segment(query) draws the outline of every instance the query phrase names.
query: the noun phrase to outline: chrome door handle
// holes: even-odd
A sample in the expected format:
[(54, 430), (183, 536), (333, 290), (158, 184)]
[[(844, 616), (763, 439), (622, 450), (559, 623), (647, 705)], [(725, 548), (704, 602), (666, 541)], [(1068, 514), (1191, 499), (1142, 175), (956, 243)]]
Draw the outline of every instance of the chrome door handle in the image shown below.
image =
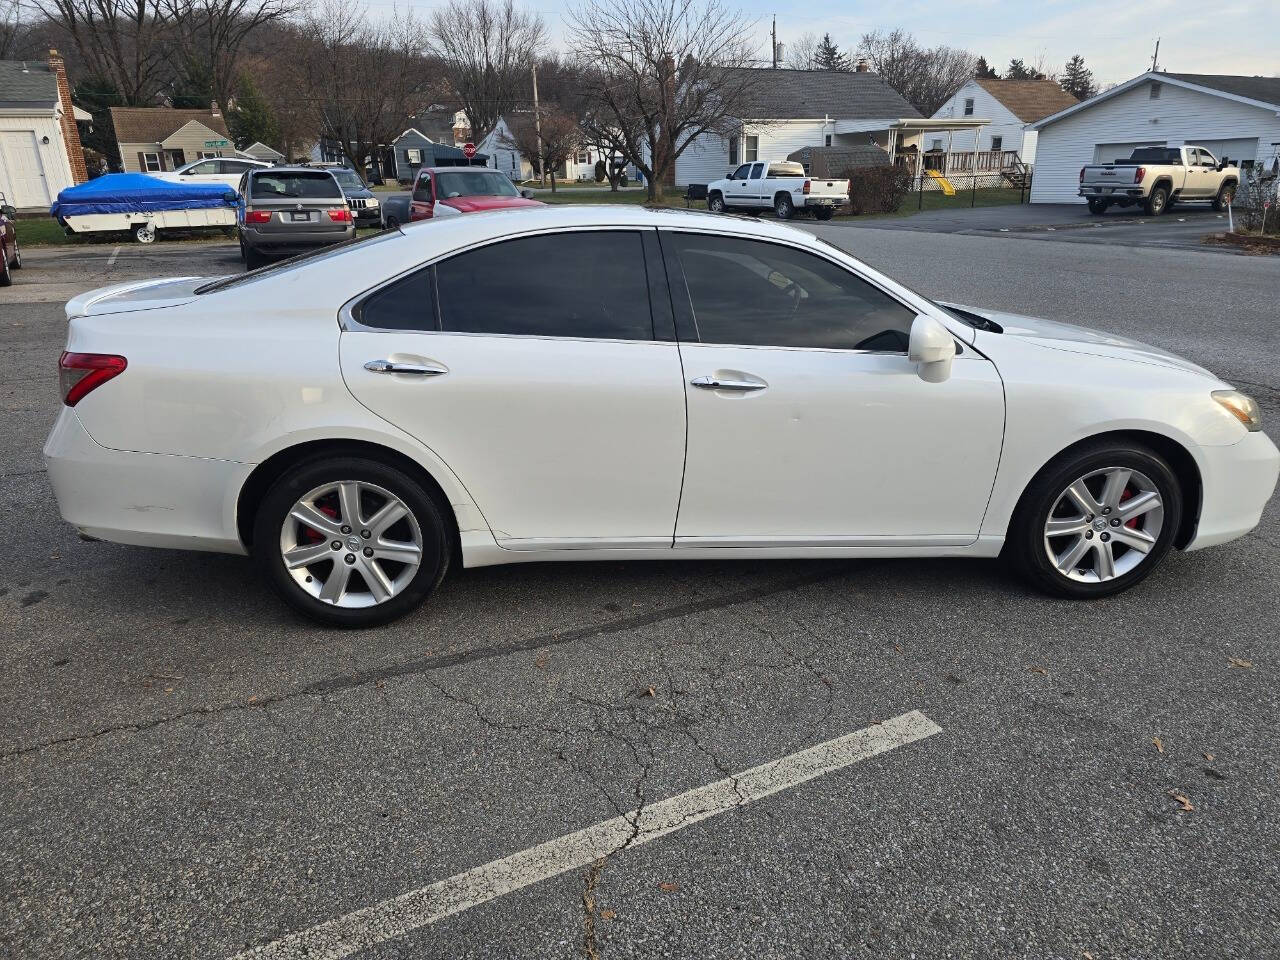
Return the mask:
[(721, 379), (710, 376), (699, 376), (690, 381), (691, 385), (704, 389), (747, 392), (765, 389), (768, 385), (762, 381), (727, 379)]
[(420, 363), (411, 363), (399, 362), (382, 359), (369, 361), (364, 364), (364, 369), (377, 373), (389, 373), (431, 377), (446, 374), (449, 369), (443, 365), (429, 361)]

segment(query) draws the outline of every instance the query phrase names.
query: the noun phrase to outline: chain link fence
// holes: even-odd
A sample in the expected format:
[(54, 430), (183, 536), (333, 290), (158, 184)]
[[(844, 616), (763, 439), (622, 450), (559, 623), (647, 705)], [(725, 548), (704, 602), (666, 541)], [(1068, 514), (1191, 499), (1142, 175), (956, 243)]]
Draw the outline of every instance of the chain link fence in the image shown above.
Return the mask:
[(900, 209), (904, 212), (914, 210), (945, 209), (1025, 203), (1029, 201), (1033, 170), (1025, 167), (994, 172), (954, 172), (944, 175), (941, 171), (926, 170), (919, 176), (912, 179), (911, 190)]

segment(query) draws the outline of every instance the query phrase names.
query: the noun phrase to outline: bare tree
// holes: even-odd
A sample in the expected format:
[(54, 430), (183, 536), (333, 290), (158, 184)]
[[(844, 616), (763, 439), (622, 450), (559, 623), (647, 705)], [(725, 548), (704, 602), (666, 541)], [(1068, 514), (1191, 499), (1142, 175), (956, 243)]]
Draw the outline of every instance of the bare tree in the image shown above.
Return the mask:
[(147, 105), (171, 77), (169, 58), (173, 33), (167, 12), (161, 5), (162, 0), (31, 0), (32, 6), (70, 38), (89, 73), (112, 87), (124, 104)]
[(0, 59), (17, 59), (25, 44), (26, 26), (20, 18), (21, 9), (18, 0), (0, 0)]
[(552, 193), (556, 192), (556, 172), (579, 147), (582, 135), (574, 117), (558, 107), (539, 110), (537, 125), (532, 112), (508, 115), (508, 128), (512, 133), (501, 138), (503, 147), (516, 150), (533, 164), (540, 176), (550, 175)]
[(451, 0), (446, 6), (431, 13), (428, 25), (432, 47), (441, 59), (456, 96), (469, 120), (473, 139), (479, 141), (495, 127), (499, 118), (521, 100), (530, 78), (530, 69), (546, 45), (545, 27), (540, 17), (518, 9), (513, 0)]
[(421, 55), (424, 42), (424, 28), (409, 13), (386, 21), (372, 19), (364, 9), (345, 5), (341, 0), (327, 0), (300, 26), (303, 40), (298, 77), (302, 95), (312, 108), (320, 134), (336, 142), (355, 169), (362, 171), (369, 160), (380, 173), (378, 150), (399, 132), (399, 123), (427, 107), (431, 99)]
[(816, 69), (816, 55), (821, 40), (810, 30), (787, 44), (784, 63), (786, 67), (799, 70), (809, 70)]
[(742, 107), (767, 70), (749, 69), (756, 60), (751, 38), (756, 25), (715, 0), (637, 0), (619, 5), (608, 0), (585, 0), (566, 16), (570, 45), (579, 62), (591, 63), (599, 72), (597, 115), (600, 120), (616, 127), (625, 143), (626, 156), (646, 178), (650, 200), (661, 201), (666, 178), (673, 172), (677, 158), (702, 134), (729, 136), (741, 130)]
[(247, 38), (268, 24), (286, 18), (295, 8), (294, 0), (158, 0), (163, 14), (174, 26), (174, 49), (183, 70), (209, 86), (210, 96), (226, 110), (235, 87), (241, 49)]
[(942, 45), (932, 48), (921, 48), (911, 34), (898, 28), (887, 33), (878, 30), (863, 35), (858, 50), (859, 55), (867, 60), (872, 70), (925, 116), (932, 115), (966, 82), (976, 74), (977, 58), (969, 52)]

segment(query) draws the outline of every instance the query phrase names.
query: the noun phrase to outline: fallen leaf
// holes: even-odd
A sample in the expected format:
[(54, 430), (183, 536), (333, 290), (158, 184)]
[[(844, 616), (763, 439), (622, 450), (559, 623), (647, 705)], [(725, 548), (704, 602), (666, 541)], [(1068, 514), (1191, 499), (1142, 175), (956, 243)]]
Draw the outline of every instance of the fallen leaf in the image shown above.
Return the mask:
[(1229, 667), (1248, 669), (1252, 669), (1255, 665), (1249, 660), (1233, 656), (1229, 658)]
[(600, 917), (605, 920), (610, 920), (615, 919), (616, 915), (615, 911), (609, 909), (605, 909), (600, 912)]
[(656, 697), (656, 691), (653, 686), (650, 686), (645, 689), (644, 695), (650, 697)]
[(1047, 675), (1048, 672), (1046, 668), (1036, 666), (1026, 668), (1028, 671), (1042, 675)]
[(1164, 755), (1165, 751), (1164, 746), (1161, 739), (1157, 736), (1152, 736), (1152, 742), (1159, 753)]
[(1173, 800), (1179, 804), (1181, 809), (1185, 812), (1190, 812), (1195, 810), (1194, 806), (1187, 796), (1174, 790), (1169, 790), (1168, 794)]
[(904, 651), (901, 645), (897, 643), (893, 644), (893, 648), (896, 652), (901, 653)]
[(659, 885), (659, 889), (665, 892), (674, 892), (679, 890), (680, 888), (679, 884), (675, 882), (661, 882)]
[(1214, 755), (1210, 753), (1206, 752), (1202, 754), (1207, 762), (1212, 762), (1214, 759)]
[(254, 703), (259, 699), (255, 694), (254, 696), (250, 696), (247, 700), (248, 703)]
[(1085, 960), (1094, 960), (1093, 956), (1089, 951), (1084, 951), (1082, 955)]

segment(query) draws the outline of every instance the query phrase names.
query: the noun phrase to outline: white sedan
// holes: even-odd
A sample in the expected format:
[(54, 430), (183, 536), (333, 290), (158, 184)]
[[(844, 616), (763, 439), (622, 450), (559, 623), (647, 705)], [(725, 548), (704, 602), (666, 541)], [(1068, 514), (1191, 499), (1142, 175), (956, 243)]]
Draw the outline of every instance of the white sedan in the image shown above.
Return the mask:
[(435, 589), (450, 564), (653, 558), (1006, 557), (1041, 589), (1092, 599), (1134, 586), (1175, 546), (1190, 551), (1238, 538), (1255, 526), (1276, 484), (1280, 454), (1260, 427), (1257, 404), (1202, 368), (1153, 347), (1062, 324), (934, 303), (809, 234), (786, 226), (700, 214), (597, 207), (544, 207), (426, 222), (237, 277), (168, 279), (108, 286), (72, 299), (61, 374), (64, 405), (44, 451), (63, 518), (91, 537), (132, 544), (252, 554), (265, 577), (297, 611), (330, 624), (365, 627), (407, 614)]

